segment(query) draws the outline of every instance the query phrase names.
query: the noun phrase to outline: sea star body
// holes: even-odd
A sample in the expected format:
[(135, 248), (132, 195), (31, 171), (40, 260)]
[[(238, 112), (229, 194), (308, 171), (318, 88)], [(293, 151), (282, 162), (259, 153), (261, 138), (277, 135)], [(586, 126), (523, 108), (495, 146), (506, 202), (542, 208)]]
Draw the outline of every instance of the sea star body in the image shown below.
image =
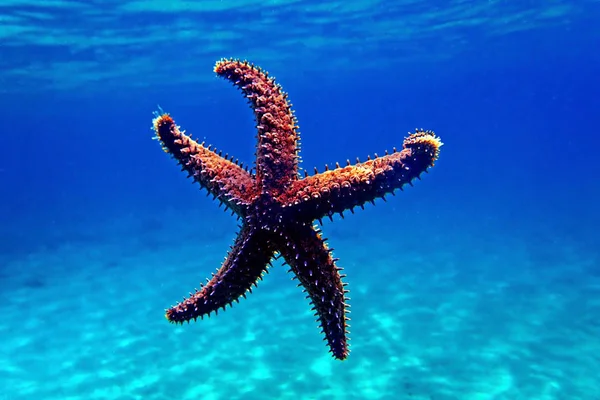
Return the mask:
[(207, 283), (185, 300), (167, 310), (166, 317), (171, 322), (180, 323), (208, 315), (246, 295), (267, 270), (273, 256), (282, 256), (310, 299), (332, 355), (338, 359), (344, 359), (349, 355), (346, 292), (339, 268), (319, 230), (313, 225), (314, 221), (363, 205), (403, 187), (433, 165), (438, 156), (441, 142), (432, 132), (419, 130), (405, 138), (402, 150), (352, 165), (348, 161), (346, 166), (300, 178), (298, 173), (299, 151), (299, 137), (296, 119), (287, 100), (287, 95), (266, 72), (248, 62), (230, 59), (217, 62), (214, 72), (235, 84), (249, 101), (256, 118), (258, 134), (255, 173), (250, 172), (228, 156), (197, 142), (182, 132), (168, 113), (157, 115), (153, 122), (155, 132), (164, 150), (175, 158), (193, 179), (241, 219), (242, 225), (235, 242), (222, 265)]

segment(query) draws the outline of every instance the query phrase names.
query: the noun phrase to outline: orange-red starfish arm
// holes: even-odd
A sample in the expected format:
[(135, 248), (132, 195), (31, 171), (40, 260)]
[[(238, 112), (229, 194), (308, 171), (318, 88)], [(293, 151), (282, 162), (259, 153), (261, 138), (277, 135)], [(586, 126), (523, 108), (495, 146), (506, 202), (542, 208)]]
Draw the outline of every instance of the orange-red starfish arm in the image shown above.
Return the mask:
[(237, 60), (220, 60), (215, 67), (215, 71), (218, 75), (227, 79), (239, 87), (250, 103), (255, 115), (257, 126), (258, 136), (256, 168), (257, 169), (256, 178), (261, 191), (276, 195), (284, 191), (288, 183), (297, 179), (298, 165), (298, 143), (297, 122), (287, 99), (287, 95), (272, 77), (268, 77), (266, 72), (248, 63)]
[(255, 285), (267, 268), (274, 251), (272, 245), (262, 232), (244, 225), (222, 266), (207, 283), (189, 297), (166, 311), (166, 317), (170, 322), (179, 323), (207, 315), (229, 305), (251, 290), (251, 286)]
[(341, 276), (330, 251), (323, 240), (311, 224), (297, 224), (286, 227), (279, 237), (278, 249), (304, 288), (313, 305), (313, 309), (318, 319), (333, 356), (338, 359), (345, 359), (349, 353), (347, 334), (347, 322), (344, 285), (341, 280)]
[(255, 196), (255, 184), (253, 176), (239, 165), (231, 160), (223, 157), (204, 145), (198, 143), (181, 131), (172, 118), (167, 114), (163, 114), (156, 117), (153, 121), (154, 130), (163, 147), (164, 151), (171, 154), (176, 159), (195, 181), (221, 201), (231, 208), (239, 215), (243, 214), (243, 207), (250, 203)]
[(403, 150), (358, 164), (341, 167), (312, 176), (292, 183), (288, 191), (278, 199), (295, 213), (310, 221), (352, 209), (390, 193), (417, 178), (429, 167), (433, 165), (438, 155), (442, 143), (432, 132), (416, 132), (404, 140)]

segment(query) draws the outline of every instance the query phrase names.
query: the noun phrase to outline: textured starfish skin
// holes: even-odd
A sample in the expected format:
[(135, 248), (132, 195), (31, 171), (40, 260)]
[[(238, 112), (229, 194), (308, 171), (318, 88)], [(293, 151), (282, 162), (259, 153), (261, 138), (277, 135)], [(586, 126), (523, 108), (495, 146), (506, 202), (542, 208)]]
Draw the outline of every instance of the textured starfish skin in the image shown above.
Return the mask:
[(371, 159), (320, 173), (299, 179), (298, 172), (299, 137), (296, 120), (282, 88), (260, 68), (239, 60), (220, 60), (215, 67), (215, 72), (238, 86), (249, 101), (257, 122), (256, 174), (252, 174), (238, 163), (205, 145), (196, 142), (180, 130), (168, 114), (157, 115), (153, 122), (155, 132), (165, 152), (170, 153), (191, 177), (242, 220), (240, 231), (223, 264), (209, 280), (186, 299), (167, 310), (166, 317), (170, 322), (181, 323), (216, 312), (247, 294), (267, 270), (273, 256), (281, 255), (307, 293), (333, 356), (344, 360), (349, 354), (346, 293), (339, 268), (319, 230), (313, 226), (314, 221), (372, 202), (409, 184), (436, 161), (442, 143), (432, 132), (418, 131), (405, 139), (402, 150)]

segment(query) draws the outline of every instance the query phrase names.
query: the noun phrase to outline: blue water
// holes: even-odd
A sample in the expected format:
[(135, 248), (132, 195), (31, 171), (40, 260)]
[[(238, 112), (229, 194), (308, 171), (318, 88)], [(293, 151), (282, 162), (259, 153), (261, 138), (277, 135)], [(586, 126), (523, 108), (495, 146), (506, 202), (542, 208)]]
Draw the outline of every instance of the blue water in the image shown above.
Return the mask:
[[(131, 0), (125, 1), (6, 0), (0, 10), (0, 400), (145, 399), (388, 399), (439, 400), (600, 399), (600, 206), (600, 139), (600, 54), (600, 1), (385, 1), (235, 1)], [(331, 359), (305, 297), (278, 261), (251, 296), (216, 317), (180, 327), (167, 323), (163, 312), (218, 268), (235, 236), (237, 222), (194, 186), (152, 138), (152, 114), (160, 104), (187, 131), (250, 164), (254, 161), (255, 130), (252, 113), (239, 92), (211, 72), (215, 61), (223, 57), (248, 59), (268, 70), (289, 94), (301, 128), (303, 166), (308, 170), (390, 150), (415, 128), (433, 129), (444, 141), (439, 161), (415, 186), (351, 216), (324, 222), (323, 231), (345, 271), (351, 298), (351, 355), (343, 362)]]

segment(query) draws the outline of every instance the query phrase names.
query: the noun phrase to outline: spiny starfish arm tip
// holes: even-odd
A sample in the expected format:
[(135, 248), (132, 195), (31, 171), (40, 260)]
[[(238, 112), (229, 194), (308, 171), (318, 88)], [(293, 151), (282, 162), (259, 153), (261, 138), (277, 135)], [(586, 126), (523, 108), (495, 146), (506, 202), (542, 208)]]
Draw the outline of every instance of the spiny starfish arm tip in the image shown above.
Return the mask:
[(263, 191), (274, 192), (281, 192), (288, 183), (297, 179), (299, 156), (299, 137), (297, 120), (288, 101), (288, 96), (267, 72), (245, 61), (230, 59), (222, 59), (216, 63), (214, 70), (216, 74), (228, 80), (238, 87), (249, 101), (255, 115), (258, 133), (257, 156), (257, 180)]
[(239, 215), (246, 204), (250, 202), (255, 193), (251, 190), (254, 186), (254, 179), (250, 173), (243, 169), (241, 165), (226, 156), (224, 157), (209, 146), (208, 147), (198, 143), (179, 129), (172, 117), (168, 113), (156, 114), (153, 120), (153, 128), (157, 139), (166, 153), (171, 154), (188, 174), (191, 177), (210, 193)]
[(414, 133), (410, 133), (404, 140), (403, 144), (403, 148), (408, 149), (412, 149), (414, 153), (420, 153), (429, 154), (430, 162), (429, 166), (433, 166), (435, 162), (439, 157), (440, 150), (443, 145), (441, 140), (433, 131), (429, 130), (426, 131), (418, 128)]

